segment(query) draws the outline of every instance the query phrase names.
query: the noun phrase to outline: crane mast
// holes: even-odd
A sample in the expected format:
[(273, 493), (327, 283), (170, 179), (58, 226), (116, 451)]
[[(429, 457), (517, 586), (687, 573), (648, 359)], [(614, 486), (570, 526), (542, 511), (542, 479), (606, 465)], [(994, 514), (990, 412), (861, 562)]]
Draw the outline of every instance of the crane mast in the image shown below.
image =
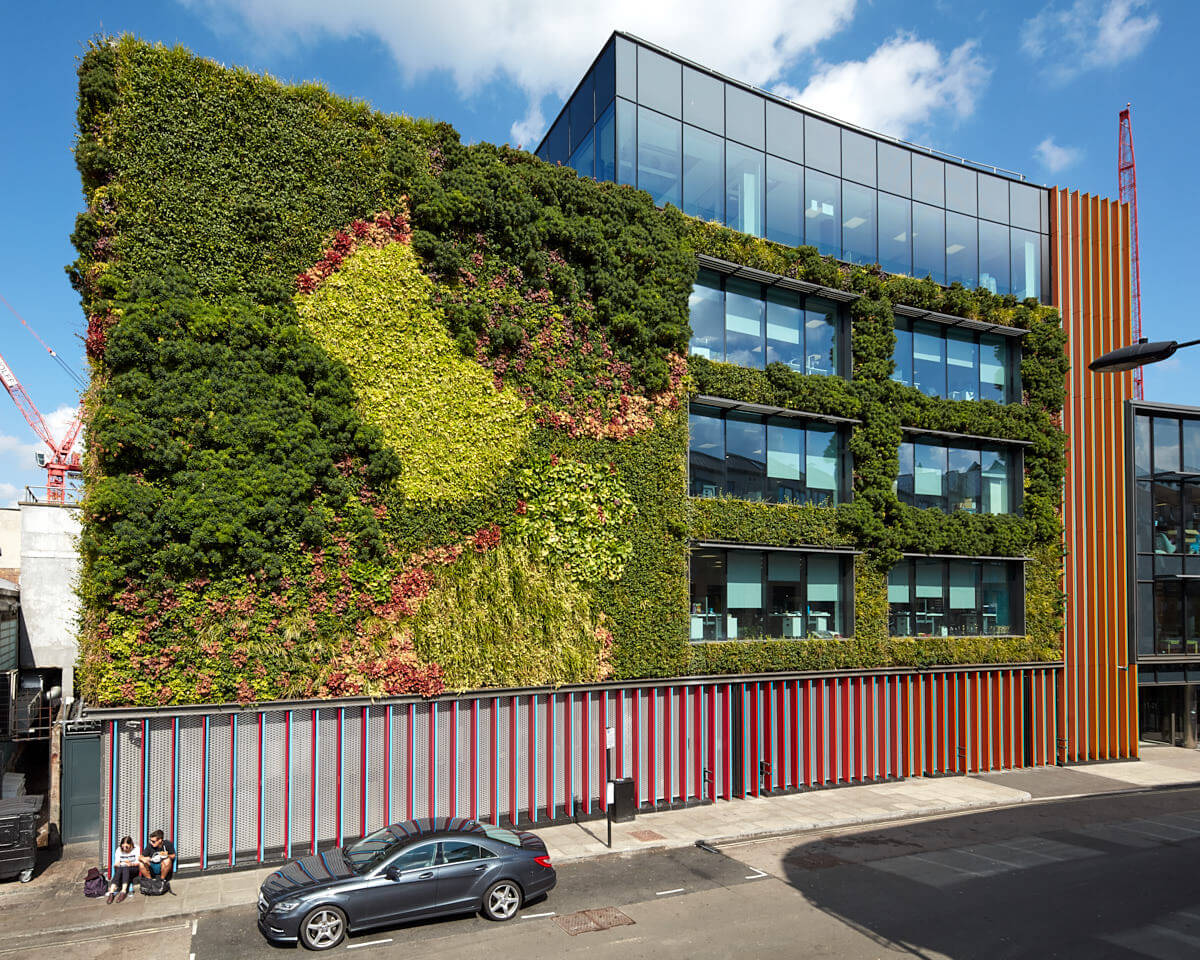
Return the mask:
[(0, 380), (29, 425), (50, 450), (50, 455), (44, 463), (47, 473), (47, 497), (50, 503), (65, 503), (66, 479), (68, 474), (78, 474), (81, 469), (79, 456), (72, 452), (82, 424), (78, 413), (72, 421), (63, 440), (56, 442), (43, 417), (7, 362), (0, 355)]
[[(1118, 161), (1119, 201), (1128, 204), (1130, 219), (1131, 265), (1130, 281), (1133, 341), (1137, 342), (1142, 336), (1140, 285), (1140, 263), (1135, 160), (1131, 124), (1131, 104), (1127, 103), (1126, 108), (1119, 113), (1119, 144)], [(1134, 386), (1137, 399), (1144, 399), (1143, 372), (1142, 366), (1134, 369)]]

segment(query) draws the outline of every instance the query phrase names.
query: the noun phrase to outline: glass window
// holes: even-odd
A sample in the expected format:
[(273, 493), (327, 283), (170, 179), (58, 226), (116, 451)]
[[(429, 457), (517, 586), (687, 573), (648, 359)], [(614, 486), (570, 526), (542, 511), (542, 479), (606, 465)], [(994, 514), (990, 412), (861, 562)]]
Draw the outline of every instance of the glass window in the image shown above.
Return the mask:
[(683, 130), (683, 212), (703, 220), (724, 222), (724, 142), (720, 137), (685, 124)]
[(725, 639), (726, 634), (725, 620), (726, 612), (726, 579), (725, 556), (723, 551), (694, 552), (690, 559), (690, 590), (691, 616), (690, 639), (694, 641)]
[(1002, 178), (980, 173), (978, 177), (979, 197), (979, 216), (986, 219), (1007, 224), (1009, 220), (1009, 181)]
[(888, 575), (889, 631), (891, 636), (902, 637), (911, 636), (916, 632), (913, 628), (913, 613), (911, 591), (912, 567), (910, 562), (902, 561), (890, 567)]
[(835, 429), (809, 428), (806, 433), (805, 483), (809, 502), (820, 505), (833, 505), (839, 501), (839, 451), (838, 434)]
[(988, 447), (982, 450), (982, 512), (986, 514), (1007, 514), (1012, 512), (1010, 504), (1010, 492), (1012, 485), (1010, 477), (1009, 464), (1010, 455), (1001, 448)]
[(648, 192), (657, 206), (663, 206), (667, 204), (680, 205), (681, 201), (680, 185), (682, 160), (681, 139), (681, 125), (679, 121), (670, 119), (643, 107), (638, 108), (638, 187)]
[(601, 113), (613, 101), (615, 94), (615, 57), (614, 44), (609, 43), (599, 58), (594, 74), (595, 78), (595, 102), (597, 115)]
[(840, 182), (834, 177), (809, 169), (805, 173), (805, 243), (816, 247), (821, 255), (840, 256), (841, 246), (839, 204)]
[(834, 375), (838, 372), (837, 318), (839, 309), (833, 303), (815, 298), (808, 298), (806, 302), (805, 317), (805, 345), (806, 353), (805, 372), (809, 374)]
[(576, 149), (570, 158), (569, 165), (582, 176), (589, 177), (595, 177), (593, 137), (593, 133), (589, 130), (586, 136)]
[(804, 459), (804, 430), (795, 421), (780, 417), (771, 417), (767, 423), (767, 479), (766, 500), (779, 503), (803, 502), (805, 498), (804, 490), (805, 480), (803, 469)]
[(947, 164), (945, 170), (945, 204), (948, 209), (964, 214), (975, 216), (977, 212), (977, 176), (976, 171), (953, 164)]
[(1147, 477), (1151, 475), (1150, 434), (1150, 417), (1140, 416), (1135, 416), (1135, 422), (1134, 427), (1136, 476), (1141, 477)]
[(725, 349), (727, 362), (757, 369), (764, 368), (763, 343), (763, 324), (765, 308), (761, 288), (758, 284), (738, 279), (730, 279), (726, 285)]
[(1183, 472), (1200, 473), (1200, 420), (1182, 420), (1183, 449)]
[(773, 101), (766, 101), (766, 148), (769, 153), (799, 163), (804, 162), (804, 139), (803, 135), (804, 115), (798, 111)]
[(1181, 467), (1180, 444), (1180, 421), (1168, 418), (1155, 417), (1153, 423), (1154, 459), (1154, 474), (1179, 473)]
[(911, 197), (911, 152), (905, 149), (880, 141), (877, 146), (878, 178), (878, 189), (903, 197)]
[(1144, 480), (1137, 480), (1135, 488), (1135, 509), (1137, 520), (1135, 525), (1136, 541), (1136, 550), (1140, 553), (1149, 553), (1154, 550), (1153, 535), (1153, 486), (1151, 482)]
[(960, 510), (969, 513), (978, 513), (980, 508), (981, 470), (981, 454), (979, 450), (952, 446), (948, 448), (948, 466), (946, 483), (948, 511), (952, 512)]
[(677, 119), (681, 118), (682, 77), (680, 64), (647, 48), (638, 46), (637, 51), (637, 69), (638, 103)]
[(756, 236), (762, 236), (765, 198), (764, 181), (764, 154), (731, 141), (726, 141), (726, 224), (732, 228)]
[(979, 232), (979, 286), (989, 290), (993, 293), (1003, 295), (1011, 293), (1009, 264), (1010, 244), (1008, 227), (987, 221), (980, 221), (978, 226)]
[(805, 166), (838, 176), (841, 172), (840, 149), (840, 129), (832, 124), (806, 115), (805, 120)]
[(842, 176), (868, 186), (874, 187), (876, 183), (876, 140), (848, 130), (842, 129)]
[(914, 202), (913, 209), (913, 275), (917, 277), (930, 277), (934, 282), (945, 285), (946, 279), (945, 213), (942, 209)]
[(726, 83), (725, 90), (726, 124), (726, 137), (736, 140), (743, 144), (760, 150), (764, 149), (764, 101), (761, 96)]
[(572, 151), (574, 152), (585, 139), (590, 137), (594, 123), (594, 78), (592, 74), (588, 74), (581, 83), (570, 102), (569, 109)]
[(896, 346), (893, 356), (894, 368), (891, 379), (908, 386), (913, 386), (913, 341), (912, 334), (905, 323), (902, 327), (902, 321), (898, 320), (895, 330), (896, 340)]
[(689, 491), (692, 496), (719, 496), (723, 491), (725, 476), (725, 459), (724, 422), (720, 409), (692, 405), (689, 409)]
[(797, 373), (805, 373), (804, 312), (799, 295), (789, 291), (770, 288), (767, 294), (766, 317), (767, 363), (782, 362)]
[(759, 416), (733, 411), (726, 416), (726, 490), (731, 496), (749, 500), (761, 500), (763, 496), (766, 461), (765, 438), (765, 425)]
[(1022, 300), (1029, 298), (1041, 299), (1040, 247), (1038, 234), (1012, 228), (1010, 238), (1011, 254), (1012, 293)]
[(913, 386), (930, 396), (942, 397), (946, 396), (946, 341), (940, 328), (930, 323), (918, 322), (913, 325)]
[(637, 181), (636, 174), (637, 114), (635, 105), (625, 100), (618, 99), (616, 105), (617, 129), (617, 182), (633, 186)]
[(564, 113), (554, 123), (538, 152), (538, 156), (550, 163), (555, 164), (562, 163), (568, 158), (568, 130), (569, 122)]
[(901, 274), (912, 274), (912, 263), (910, 212), (910, 200), (884, 193), (878, 193), (878, 262), (886, 272)]
[(919, 508), (945, 509), (946, 502), (945, 491), (945, 479), (947, 471), (947, 447), (923, 443), (914, 443), (914, 505)]
[(1003, 335), (995, 334), (980, 334), (980, 398), (1003, 404), (1008, 401), (1008, 368), (1009, 343)]
[(1172, 555), (1184, 552), (1181, 521), (1181, 487), (1179, 483), (1158, 481), (1153, 484), (1153, 546), (1155, 554), (1164, 555)]
[(803, 219), (801, 213), (803, 206), (803, 168), (798, 165), (768, 154), (766, 158), (767, 189), (766, 196), (766, 235), (770, 240), (789, 246), (798, 246), (803, 243)]
[(915, 597), (914, 625), (916, 634), (926, 636), (947, 636), (944, 601), (946, 565), (943, 561), (927, 560), (919, 560), (914, 563)]
[(1010, 182), (1009, 186), (1010, 194), (1010, 216), (1012, 226), (1036, 232), (1041, 229), (1039, 221), (1039, 196), (1043, 191), (1031, 186)]
[(912, 178), (913, 198), (918, 201), (938, 206), (944, 206), (944, 198), (945, 166), (943, 162), (921, 154), (913, 154), (911, 158), (912, 162)]
[(610, 104), (597, 122), (595, 143), (596, 147), (595, 176), (598, 181), (616, 181), (616, 126), (614, 105)]
[(728, 616), (726, 626), (728, 639), (763, 636), (763, 554), (757, 551), (727, 550), (727, 596)]
[(432, 866), (437, 852), (437, 843), (424, 843), (405, 849), (389, 864), (389, 868), (401, 871), (423, 869)]
[(876, 257), (875, 190), (847, 181), (843, 181), (842, 237), (843, 241), (842, 259), (857, 264), (875, 263)]
[(949, 561), (919, 559), (902, 561), (892, 567), (888, 576), (889, 628), (893, 636), (922, 635), (944, 636), (1003, 635), (1021, 634), (1023, 627), (1022, 604), (1015, 565), (1001, 561)]
[(637, 49), (633, 43), (621, 37), (616, 37), (615, 42), (616, 82), (617, 94), (630, 100), (637, 100)]
[(724, 117), (725, 111), (723, 82), (709, 75), (685, 66), (683, 72), (683, 118), (685, 122), (696, 125), (719, 135), (724, 134)]
[(724, 304), (724, 295), (721, 288), (719, 275), (707, 270), (700, 270), (696, 281), (689, 297), (689, 310), (692, 333), (690, 343), (690, 353), (715, 361), (723, 361), (725, 357), (724, 342), (725, 317)]
[(767, 554), (768, 619), (767, 630), (768, 636), (790, 638), (806, 636), (803, 618), (805, 602), (804, 571), (804, 559), (799, 553), (771, 552)]
[(979, 587), (977, 582), (979, 575), (979, 568), (977, 564), (968, 562), (948, 562), (949, 587), (945, 621), (946, 631), (950, 636), (978, 636), (981, 632), (981, 620), (979, 604)]
[(1185, 635), (1185, 653), (1192, 655), (1200, 653), (1200, 582), (1189, 580), (1184, 583), (1185, 602), (1186, 602), (1184, 619)]
[(1156, 631), (1156, 654), (1172, 654), (1183, 653), (1183, 603), (1182, 582), (1178, 580), (1156, 580), (1154, 584), (1154, 620)]
[(1154, 605), (1153, 586), (1152, 582), (1137, 583), (1137, 604), (1136, 617), (1137, 651), (1139, 655), (1145, 654), (1150, 655), (1154, 654)]
[(1190, 478), (1182, 483), (1183, 503), (1183, 549), (1188, 558), (1188, 574), (1200, 572), (1197, 562), (1200, 558), (1200, 482)]
[(442, 844), (442, 864), (449, 864), (470, 862), (494, 856), (490, 851), (485, 851), (477, 845), (461, 841), (445, 840)]
[(946, 212), (946, 274), (947, 284), (960, 283), (968, 287), (975, 287), (978, 282), (977, 229), (978, 220), (958, 213)]
[(1023, 612), (1009, 572), (1009, 565), (1003, 562), (988, 561), (981, 564), (982, 620), (982, 632), (986, 635), (1014, 635), (1023, 632)]
[(946, 333), (947, 369), (947, 395), (951, 400), (975, 400), (979, 398), (979, 348), (972, 333), (948, 329)]
[(898, 499), (902, 502), (910, 504), (914, 502), (914, 451), (912, 442), (902, 442), (899, 447), (898, 454), (898, 474), (895, 489)]
[(841, 633), (840, 586), (840, 563), (839, 558), (810, 553), (807, 562), (808, 571), (807, 604), (808, 631), (810, 635), (821, 637), (837, 636)]

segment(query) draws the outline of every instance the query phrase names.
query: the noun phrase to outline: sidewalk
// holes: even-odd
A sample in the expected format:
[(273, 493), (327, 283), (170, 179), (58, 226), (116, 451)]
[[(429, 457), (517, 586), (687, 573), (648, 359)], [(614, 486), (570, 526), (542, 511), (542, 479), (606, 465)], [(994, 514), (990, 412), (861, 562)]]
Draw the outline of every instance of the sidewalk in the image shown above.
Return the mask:
[[(535, 830), (545, 841), (556, 866), (602, 856), (690, 846), (699, 840), (714, 842), (796, 833), (970, 811), (1033, 801), (1200, 784), (1200, 751), (1142, 743), (1141, 760), (961, 777), (915, 778), (898, 782), (855, 786), (735, 801), (641, 815), (632, 823), (613, 825), (613, 850), (605, 846), (605, 820), (545, 827)], [(213, 909), (254, 904), (261, 881), (278, 867), (186, 878), (174, 884), (177, 895), (154, 898), (135, 896), (119, 906), (82, 898), (82, 878), (95, 859), (94, 843), (66, 848), (63, 858), (48, 866), (30, 884), (0, 883), (0, 948), (36, 933), (87, 929), (116, 924), (165, 922)]]

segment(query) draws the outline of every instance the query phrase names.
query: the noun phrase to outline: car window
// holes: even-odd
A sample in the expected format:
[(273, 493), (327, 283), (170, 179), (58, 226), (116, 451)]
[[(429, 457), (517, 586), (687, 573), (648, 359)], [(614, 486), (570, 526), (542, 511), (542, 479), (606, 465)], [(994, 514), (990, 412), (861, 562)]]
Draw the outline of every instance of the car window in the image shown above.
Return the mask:
[(510, 831), (494, 825), (488, 824), (482, 824), (485, 835), (492, 839), (518, 848), (522, 845), (521, 840), (517, 835)]
[(442, 845), (443, 851), (443, 863), (448, 864), (468, 862), (494, 856), (491, 852), (486, 850), (475, 844), (461, 841), (444, 841)]
[(427, 843), (415, 846), (400, 853), (392, 863), (391, 868), (397, 870), (408, 870), (424, 868), (432, 866), (436, 853), (437, 843)]

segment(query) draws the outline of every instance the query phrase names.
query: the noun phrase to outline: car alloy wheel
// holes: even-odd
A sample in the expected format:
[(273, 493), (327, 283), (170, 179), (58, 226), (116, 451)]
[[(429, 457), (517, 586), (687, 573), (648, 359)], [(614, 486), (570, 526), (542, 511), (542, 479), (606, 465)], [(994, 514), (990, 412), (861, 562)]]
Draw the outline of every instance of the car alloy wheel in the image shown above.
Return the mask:
[(320, 907), (308, 914), (302, 922), (300, 931), (302, 941), (307, 948), (314, 950), (326, 950), (337, 946), (345, 936), (346, 928), (346, 918), (344, 913), (336, 907)]
[(518, 885), (512, 881), (502, 880), (491, 886), (484, 896), (484, 913), (490, 919), (500, 921), (508, 920), (515, 916), (521, 904), (522, 894)]

